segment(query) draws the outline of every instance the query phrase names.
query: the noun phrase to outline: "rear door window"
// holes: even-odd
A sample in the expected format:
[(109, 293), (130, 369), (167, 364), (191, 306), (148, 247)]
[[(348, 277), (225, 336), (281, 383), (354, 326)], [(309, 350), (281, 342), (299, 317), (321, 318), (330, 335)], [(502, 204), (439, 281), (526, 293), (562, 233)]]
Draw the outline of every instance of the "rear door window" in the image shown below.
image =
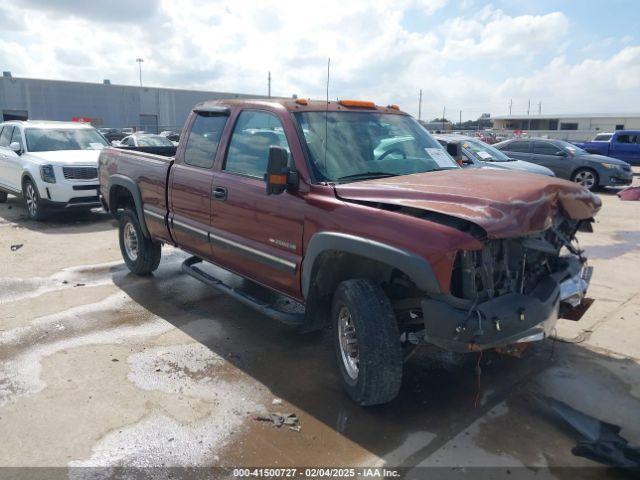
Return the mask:
[(195, 119), (188, 138), (184, 156), (184, 163), (193, 166), (201, 168), (211, 168), (213, 165), (220, 139), (228, 118), (228, 115), (218, 115), (208, 116), (198, 115)]
[(521, 153), (528, 153), (529, 151), (529, 142), (527, 141), (513, 141), (502, 148), (502, 150)]
[(0, 135), (0, 146), (3, 147), (7, 147), (9, 146), (14, 127), (9, 125), (5, 126)]

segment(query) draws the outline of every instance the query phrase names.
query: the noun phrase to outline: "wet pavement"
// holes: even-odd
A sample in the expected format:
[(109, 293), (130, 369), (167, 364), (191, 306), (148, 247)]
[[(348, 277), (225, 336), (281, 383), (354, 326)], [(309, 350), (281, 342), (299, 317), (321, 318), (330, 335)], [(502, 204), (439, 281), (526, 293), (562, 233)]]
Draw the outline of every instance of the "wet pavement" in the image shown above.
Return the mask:
[[(553, 397), (597, 418), (622, 426), (622, 435), (632, 444), (640, 444), (640, 234), (639, 202), (620, 202), (611, 191), (601, 194), (604, 205), (593, 234), (579, 234), (595, 268), (590, 295), (596, 300), (580, 322), (560, 321), (556, 339), (536, 344), (517, 358), (488, 353), (481, 358), (481, 376), (476, 375), (477, 355), (456, 356), (418, 348), (407, 362), (400, 396), (388, 405), (369, 408), (355, 407), (341, 389), (328, 333), (302, 335), (239, 304), (180, 272), (183, 252), (165, 246), (160, 269), (149, 279), (130, 275), (121, 261), (113, 220), (102, 213), (56, 218), (40, 224), (26, 220), (19, 200), (13, 197), (0, 206), (0, 428), (0, 466), (132, 466), (309, 466), (498, 467), (502, 469), (551, 467), (551, 477), (574, 478), (575, 472), (557, 467), (598, 465), (570, 453), (579, 437), (544, 409), (537, 399), (541, 394)], [(254, 420), (267, 412), (293, 412), (300, 418), (299, 431)], [(593, 479), (605, 473), (594, 469)]]

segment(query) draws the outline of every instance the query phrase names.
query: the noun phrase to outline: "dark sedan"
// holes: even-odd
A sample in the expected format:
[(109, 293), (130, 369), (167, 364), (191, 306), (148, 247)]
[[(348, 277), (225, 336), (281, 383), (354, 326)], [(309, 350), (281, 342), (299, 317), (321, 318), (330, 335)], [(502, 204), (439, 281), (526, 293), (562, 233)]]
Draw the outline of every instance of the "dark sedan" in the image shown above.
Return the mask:
[(628, 185), (632, 183), (633, 177), (630, 165), (623, 161), (613, 158), (589, 153), (570, 143), (560, 140), (537, 138), (531, 139), (512, 139), (499, 143), (493, 146), (504, 152), (510, 157), (541, 165), (553, 171), (557, 177), (566, 179), (580, 184), (589, 190), (593, 190), (599, 187)]

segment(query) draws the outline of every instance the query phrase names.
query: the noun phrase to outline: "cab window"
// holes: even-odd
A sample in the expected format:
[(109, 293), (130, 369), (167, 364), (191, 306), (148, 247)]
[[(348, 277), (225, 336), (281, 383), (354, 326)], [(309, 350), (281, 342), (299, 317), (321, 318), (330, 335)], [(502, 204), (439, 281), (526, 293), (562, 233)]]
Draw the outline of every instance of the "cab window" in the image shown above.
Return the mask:
[(279, 146), (290, 150), (280, 120), (275, 115), (263, 111), (245, 110), (238, 117), (230, 142), (226, 160), (223, 168), (225, 171), (262, 179), (266, 171), (269, 152), (271, 146)]

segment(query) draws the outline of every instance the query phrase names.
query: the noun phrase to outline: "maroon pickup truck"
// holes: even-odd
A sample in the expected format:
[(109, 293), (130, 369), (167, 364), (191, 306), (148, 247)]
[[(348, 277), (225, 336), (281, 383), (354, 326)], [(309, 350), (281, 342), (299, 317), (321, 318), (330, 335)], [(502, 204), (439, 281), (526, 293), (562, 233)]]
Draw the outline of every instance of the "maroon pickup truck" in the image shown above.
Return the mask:
[[(427, 344), (459, 353), (512, 346), (546, 338), (563, 310), (581, 304), (592, 272), (574, 238), (578, 229), (588, 230), (601, 204), (597, 197), (575, 183), (534, 174), (486, 169), (461, 169), (435, 139), (412, 118), (394, 106), (382, 107), (363, 101), (323, 102), (302, 100), (227, 100), (201, 103), (194, 108), (185, 125), (175, 158), (111, 149), (102, 151), (99, 162), (100, 192), (105, 208), (119, 219), (120, 248), (126, 264), (135, 274), (148, 275), (159, 266), (162, 243), (178, 247), (193, 255), (184, 262), (183, 271), (273, 318), (310, 331), (332, 326), (338, 367), (347, 393), (361, 406), (388, 402), (396, 396), (401, 385), (403, 354), (415, 345)], [(208, 261), (268, 290), (276, 300), (271, 303), (213, 276)]]

